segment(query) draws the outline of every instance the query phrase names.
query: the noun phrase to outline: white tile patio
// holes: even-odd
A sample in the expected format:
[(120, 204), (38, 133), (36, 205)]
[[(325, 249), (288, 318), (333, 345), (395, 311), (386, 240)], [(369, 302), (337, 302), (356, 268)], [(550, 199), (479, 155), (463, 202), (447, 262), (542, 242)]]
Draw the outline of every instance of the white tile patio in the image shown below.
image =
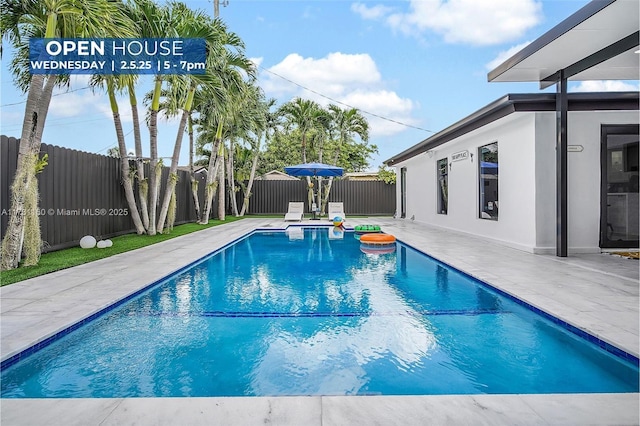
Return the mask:
[[(639, 394), (486, 395), (323, 397), (62, 399), (0, 399), (0, 421), (1, 425), (213, 425), (239, 425), (262, 424), (303, 425), (512, 424), (609, 424), (640, 425)], [(348, 227), (363, 223), (376, 223), (405, 243), (486, 282), (637, 356), (639, 352), (639, 262), (608, 255), (582, 255), (561, 259), (554, 256), (533, 255), (465, 235), (389, 218), (348, 219)], [(245, 219), (95, 262), (0, 288), (0, 355), (3, 360), (199, 258), (257, 228), (283, 228), (289, 225), (278, 219)], [(319, 222), (304, 221), (311, 226)]]

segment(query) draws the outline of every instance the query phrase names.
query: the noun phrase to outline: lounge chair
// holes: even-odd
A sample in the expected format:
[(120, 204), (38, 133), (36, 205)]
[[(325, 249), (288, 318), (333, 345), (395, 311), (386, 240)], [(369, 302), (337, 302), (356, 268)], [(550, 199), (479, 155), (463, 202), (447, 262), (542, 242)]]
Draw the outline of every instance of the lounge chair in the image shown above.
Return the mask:
[(343, 203), (341, 202), (329, 202), (328, 205), (328, 218), (330, 221), (332, 220), (337, 216), (341, 217), (344, 220), (346, 220), (346, 215), (345, 217)]
[(304, 202), (289, 202), (288, 212), (285, 214), (284, 221), (302, 221), (304, 214)]

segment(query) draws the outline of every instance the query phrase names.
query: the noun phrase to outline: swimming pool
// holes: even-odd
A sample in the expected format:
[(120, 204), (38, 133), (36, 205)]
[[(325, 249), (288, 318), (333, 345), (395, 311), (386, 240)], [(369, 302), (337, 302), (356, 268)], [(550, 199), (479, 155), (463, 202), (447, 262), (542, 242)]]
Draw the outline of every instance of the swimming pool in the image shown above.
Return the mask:
[(331, 228), (304, 230), (295, 227), (296, 232), (257, 232), (161, 284), (7, 369), (2, 374), (2, 397), (71, 397), (398, 394), (605, 392), (638, 392), (638, 368), (603, 351), (488, 288), (400, 243), (395, 253), (380, 255), (363, 254), (351, 233), (333, 233)]

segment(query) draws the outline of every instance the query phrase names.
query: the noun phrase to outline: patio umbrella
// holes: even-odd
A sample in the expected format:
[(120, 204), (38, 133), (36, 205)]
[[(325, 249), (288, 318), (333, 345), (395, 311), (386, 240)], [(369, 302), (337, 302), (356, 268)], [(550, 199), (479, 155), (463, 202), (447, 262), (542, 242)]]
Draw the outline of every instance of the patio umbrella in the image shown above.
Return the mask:
[[(336, 166), (319, 163), (307, 163), (285, 167), (285, 172), (292, 176), (312, 176), (317, 178), (322, 177), (342, 176), (343, 172), (342, 168)], [(312, 204), (313, 195), (310, 188), (309, 196), (310, 195), (309, 203)], [(318, 199), (320, 196), (319, 187), (318, 189)], [(316, 217), (316, 213), (314, 210), (314, 218)]]
[(342, 168), (336, 166), (319, 163), (307, 163), (291, 166), (285, 167), (285, 172), (292, 176), (310, 176), (319, 177), (342, 176), (343, 172)]

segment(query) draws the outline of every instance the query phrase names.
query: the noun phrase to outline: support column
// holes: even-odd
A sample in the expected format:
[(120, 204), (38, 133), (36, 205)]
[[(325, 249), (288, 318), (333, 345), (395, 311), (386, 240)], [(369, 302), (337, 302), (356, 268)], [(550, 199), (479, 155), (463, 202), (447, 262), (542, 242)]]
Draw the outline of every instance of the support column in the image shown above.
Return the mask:
[(557, 213), (556, 240), (556, 255), (559, 257), (567, 257), (567, 249), (568, 245), (567, 236), (568, 221), (567, 184), (567, 147), (568, 143), (567, 134), (568, 101), (567, 94), (567, 79), (565, 75), (565, 70), (560, 70), (557, 84), (556, 103), (556, 133), (557, 137), (556, 148), (556, 209)]

